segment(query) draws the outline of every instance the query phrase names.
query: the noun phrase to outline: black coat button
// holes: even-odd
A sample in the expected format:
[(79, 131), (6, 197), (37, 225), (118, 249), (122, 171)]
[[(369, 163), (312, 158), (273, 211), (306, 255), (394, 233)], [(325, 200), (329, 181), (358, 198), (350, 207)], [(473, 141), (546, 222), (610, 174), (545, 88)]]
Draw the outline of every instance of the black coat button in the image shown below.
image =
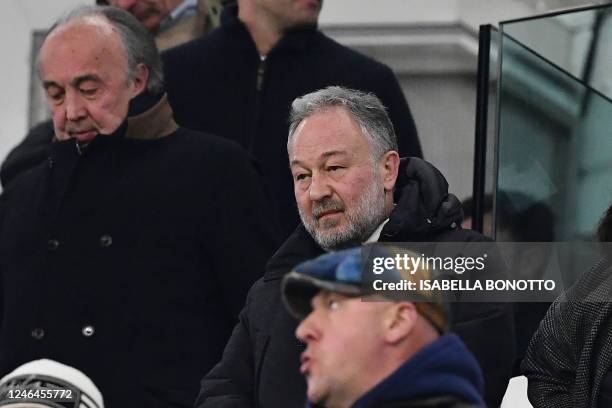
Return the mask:
[(36, 328), (32, 330), (31, 335), (33, 338), (37, 340), (41, 340), (45, 335), (44, 329), (40, 328)]
[(58, 240), (54, 239), (50, 239), (49, 241), (48, 239), (48, 249), (53, 251), (58, 249), (60, 245), (60, 243)]
[(108, 247), (112, 245), (112, 236), (107, 234), (101, 236), (99, 242), (101, 247)]

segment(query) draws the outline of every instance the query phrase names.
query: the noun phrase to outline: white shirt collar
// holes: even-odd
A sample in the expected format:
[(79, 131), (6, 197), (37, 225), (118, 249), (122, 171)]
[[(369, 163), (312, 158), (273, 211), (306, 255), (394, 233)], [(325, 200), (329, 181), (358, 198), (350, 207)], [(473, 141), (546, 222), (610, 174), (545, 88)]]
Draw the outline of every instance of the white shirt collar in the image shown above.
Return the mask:
[(197, 10), (197, 0), (184, 0), (184, 1), (172, 10), (170, 14), (171, 19), (174, 20), (178, 18), (182, 17), (183, 14), (187, 12), (192, 12), (196, 10)]
[(369, 238), (364, 242), (362, 244), (377, 242), (380, 237), (382, 230), (385, 225), (389, 220), (388, 218), (377, 227)]

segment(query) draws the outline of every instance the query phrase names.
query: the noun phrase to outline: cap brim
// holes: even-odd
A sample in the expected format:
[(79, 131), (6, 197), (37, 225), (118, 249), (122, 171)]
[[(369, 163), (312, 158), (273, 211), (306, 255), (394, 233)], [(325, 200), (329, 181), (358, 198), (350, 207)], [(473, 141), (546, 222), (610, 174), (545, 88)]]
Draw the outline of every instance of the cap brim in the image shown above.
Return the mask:
[(356, 285), (322, 280), (307, 275), (292, 271), (283, 278), (282, 289), (282, 294), (283, 300), (290, 314), (299, 319), (305, 318), (312, 310), (312, 298), (321, 290), (325, 290), (350, 296), (360, 296), (362, 292), (360, 287)]

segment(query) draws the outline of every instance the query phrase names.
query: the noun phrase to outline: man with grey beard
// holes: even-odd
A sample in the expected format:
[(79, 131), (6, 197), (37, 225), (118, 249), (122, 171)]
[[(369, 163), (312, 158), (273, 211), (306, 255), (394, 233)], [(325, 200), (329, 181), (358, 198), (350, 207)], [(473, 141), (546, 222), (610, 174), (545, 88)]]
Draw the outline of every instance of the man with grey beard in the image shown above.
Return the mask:
[[(244, 309), (224, 352), (223, 359), (203, 380), (197, 407), (245, 407), (288, 408), (305, 406), (305, 382), (299, 371), (299, 356), (305, 346), (294, 337), (297, 321), (286, 312), (281, 301), (280, 286), (283, 276), (299, 263), (325, 252), (377, 241), (398, 242), (451, 242), (488, 241), (475, 231), (461, 229), (462, 211), (458, 199), (448, 192), (448, 184), (440, 172), (427, 162), (416, 158), (400, 159), (394, 130), (385, 108), (377, 97), (371, 94), (339, 87), (329, 87), (296, 99), (292, 105), (287, 146), (296, 202), (302, 223), (267, 264), (266, 274), (251, 289)], [(513, 324), (511, 310), (506, 304), (476, 303), (456, 303), (451, 313), (451, 329), (457, 333), (476, 357), (485, 375), (485, 397), (488, 406), (499, 406), (509, 379), (514, 357)]]
[[(324, 92), (307, 95), (294, 101), (287, 147), (294, 184), (294, 190), (301, 221), (308, 232), (324, 250), (335, 250), (354, 246), (366, 241), (377, 230), (377, 235), (371, 239), (376, 240), (384, 222), (393, 208), (393, 188), (400, 161), (395, 140), (390, 137), (393, 133), (393, 127), (379, 129), (366, 127), (382, 126), (384, 122), (376, 114), (385, 115), (384, 109), (376, 111), (358, 104), (343, 106), (341, 98), (350, 92), (338, 87), (330, 87)], [(377, 102), (373, 95), (355, 93), (364, 99), (371, 98), (371, 105)], [(388, 137), (378, 140), (372, 139), (371, 134), (380, 134)], [(362, 123), (352, 118), (363, 117)], [(316, 97), (324, 99), (317, 104)]]

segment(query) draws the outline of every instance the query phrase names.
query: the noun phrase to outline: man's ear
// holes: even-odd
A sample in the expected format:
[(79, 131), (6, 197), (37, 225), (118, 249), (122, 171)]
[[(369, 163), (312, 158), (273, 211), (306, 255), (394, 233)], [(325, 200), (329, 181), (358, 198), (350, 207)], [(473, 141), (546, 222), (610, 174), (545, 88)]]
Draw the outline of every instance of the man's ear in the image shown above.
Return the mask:
[(137, 66), (136, 73), (133, 79), (133, 87), (134, 85), (133, 93), (133, 97), (137, 96), (145, 90), (147, 86), (149, 77), (149, 70), (147, 66), (140, 62)]
[(399, 165), (400, 161), (399, 154), (395, 151), (389, 151), (383, 155), (379, 162), (379, 170), (381, 174), (384, 187), (386, 191), (392, 191), (395, 185), (397, 178), (399, 169)]
[(385, 340), (391, 344), (397, 344), (406, 338), (413, 331), (418, 317), (418, 313), (415, 306), (412, 302), (403, 301), (394, 303), (389, 307), (385, 315), (384, 326)]

